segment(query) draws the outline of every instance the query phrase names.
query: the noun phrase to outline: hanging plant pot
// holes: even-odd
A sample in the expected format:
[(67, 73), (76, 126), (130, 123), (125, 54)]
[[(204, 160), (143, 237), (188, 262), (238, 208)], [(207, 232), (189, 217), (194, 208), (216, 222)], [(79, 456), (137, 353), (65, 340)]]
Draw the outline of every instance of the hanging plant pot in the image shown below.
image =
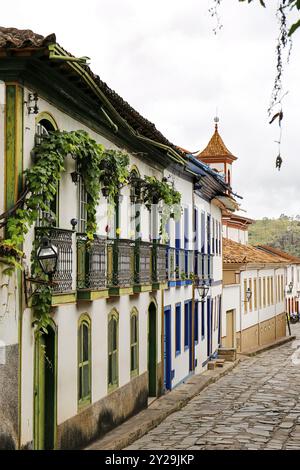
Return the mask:
[(109, 188), (105, 186), (101, 188), (102, 193), (105, 198), (107, 198), (109, 195)]

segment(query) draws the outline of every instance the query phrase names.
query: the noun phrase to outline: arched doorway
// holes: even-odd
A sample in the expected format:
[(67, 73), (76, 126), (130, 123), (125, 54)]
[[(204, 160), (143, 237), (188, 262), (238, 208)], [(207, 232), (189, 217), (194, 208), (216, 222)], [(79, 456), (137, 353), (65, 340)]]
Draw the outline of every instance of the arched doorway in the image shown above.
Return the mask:
[(149, 397), (155, 397), (157, 394), (157, 308), (154, 302), (151, 302), (149, 306), (148, 313), (148, 393)]
[(35, 346), (35, 369), (34, 392), (34, 448), (40, 450), (50, 450), (55, 448), (56, 420), (56, 333), (55, 328), (48, 325), (47, 332), (36, 339)]

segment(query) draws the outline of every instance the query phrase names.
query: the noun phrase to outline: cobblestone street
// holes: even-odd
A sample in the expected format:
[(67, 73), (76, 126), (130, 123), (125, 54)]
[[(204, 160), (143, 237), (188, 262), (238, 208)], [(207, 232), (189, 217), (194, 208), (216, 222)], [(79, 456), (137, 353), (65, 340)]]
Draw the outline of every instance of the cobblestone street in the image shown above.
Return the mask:
[(141, 449), (159, 450), (186, 449), (192, 450), (215, 449), (300, 449), (300, 323), (292, 326), (292, 334), (297, 335), (297, 340), (247, 359), (243, 360), (233, 371), (208, 387), (191, 401), (181, 410), (169, 416), (164, 422), (127, 448), (128, 450)]

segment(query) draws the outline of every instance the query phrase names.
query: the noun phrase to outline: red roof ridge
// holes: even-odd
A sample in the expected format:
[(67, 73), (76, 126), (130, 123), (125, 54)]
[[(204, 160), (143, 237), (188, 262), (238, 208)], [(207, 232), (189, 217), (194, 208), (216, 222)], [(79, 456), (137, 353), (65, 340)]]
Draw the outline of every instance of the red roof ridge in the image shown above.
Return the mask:
[(295, 256), (281, 250), (277, 248), (267, 245), (263, 245), (259, 244), (261, 245), (256, 245), (257, 248), (262, 250), (270, 252), (282, 257), (288, 260), (296, 262), (294, 263), (296, 264), (300, 264), (300, 257)]

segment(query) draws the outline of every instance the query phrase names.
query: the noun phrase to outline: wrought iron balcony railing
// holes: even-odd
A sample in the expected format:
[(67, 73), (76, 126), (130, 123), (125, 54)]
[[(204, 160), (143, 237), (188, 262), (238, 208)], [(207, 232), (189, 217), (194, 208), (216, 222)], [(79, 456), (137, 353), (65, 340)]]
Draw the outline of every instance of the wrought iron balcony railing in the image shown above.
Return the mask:
[(134, 282), (134, 252), (135, 242), (131, 240), (121, 239), (116, 239), (114, 240), (110, 240), (106, 243), (108, 243), (107, 249), (108, 257), (107, 255), (108, 263), (108, 285), (112, 287), (131, 287)]
[(194, 269), (196, 278), (200, 281), (207, 281), (211, 279), (213, 279), (213, 255), (209, 254), (204, 254), (198, 251), (196, 252), (195, 253), (195, 267)]
[(167, 247), (167, 255), (166, 253), (167, 259), (167, 264), (168, 280), (171, 281), (175, 281), (176, 279), (176, 249), (172, 247)]
[(64, 293), (72, 291), (73, 283), (72, 271), (73, 269), (73, 258), (72, 239), (73, 233), (71, 230), (67, 230), (51, 227), (35, 227), (35, 237), (37, 242), (39, 243), (42, 237), (46, 236), (50, 239), (52, 244), (57, 247), (58, 255), (57, 267), (52, 279), (53, 281), (53, 293)]
[(135, 258), (134, 269), (135, 267), (134, 279), (136, 284), (150, 284), (152, 281), (152, 244), (150, 243), (139, 240), (135, 240)]
[(153, 266), (152, 274), (152, 278), (154, 282), (166, 282), (168, 278), (167, 265), (167, 246), (156, 243), (154, 242), (152, 252), (152, 268)]
[(77, 288), (82, 289), (99, 290), (105, 288), (107, 284), (107, 246), (106, 239), (98, 236), (95, 236), (93, 241), (88, 241), (86, 235), (84, 234), (77, 233)]

